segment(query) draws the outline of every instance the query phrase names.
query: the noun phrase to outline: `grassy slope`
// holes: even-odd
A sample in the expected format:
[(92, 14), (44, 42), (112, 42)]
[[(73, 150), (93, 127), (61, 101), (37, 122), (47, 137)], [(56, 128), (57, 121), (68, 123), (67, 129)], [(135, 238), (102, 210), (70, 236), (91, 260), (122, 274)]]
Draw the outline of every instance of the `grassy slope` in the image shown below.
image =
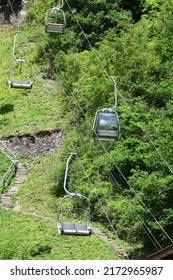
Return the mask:
[[(29, 160), (27, 161), (29, 173), (28, 179), (22, 187), (14, 200), (18, 199), (20, 207), (20, 212), (5, 211), (1, 211), (0, 242), (0, 259), (71, 259), (75, 260), (80, 259), (119, 259), (114, 254), (110, 247), (100, 239), (93, 235), (89, 237), (61, 236), (57, 233), (56, 222), (57, 212), (59, 208), (59, 199), (55, 197), (54, 190), (55, 184), (51, 177), (52, 168), (54, 168), (53, 161), (55, 165), (57, 155), (56, 153), (49, 156), (43, 156), (34, 160)], [(81, 248), (85, 248), (85, 250), (81, 250)]]
[[(93, 259), (91, 260), (100, 259), (115, 259), (114, 255), (110, 248), (102, 241), (98, 238), (93, 235), (90, 237), (62, 236), (58, 236), (55, 222), (49, 221), (50, 220), (45, 221), (40, 218), (33, 217), (29, 215), (24, 215), (16, 213), (10, 212), (1, 212), (2, 219), (2, 224), (0, 240), (1, 246), (0, 255), (0, 259), (37, 259), (44, 260), (48, 259), (69, 260), (82, 260)], [(85, 248), (84, 251), (80, 249)]]
[[(0, 259), (82, 259), (114, 259), (116, 258), (109, 246), (94, 235), (87, 237), (59, 236), (57, 232), (56, 223), (56, 218), (58, 206), (58, 200), (53, 192), (54, 181), (51, 178), (52, 168), (57, 155), (56, 153), (49, 156), (43, 156), (33, 160), (27, 160), (30, 173), (29, 178), (22, 187), (17, 197), (21, 206), (20, 213), (9, 211), (0, 210)], [(59, 88), (50, 80), (43, 80), (40, 70), (37, 64), (33, 64), (34, 72), (34, 88), (30, 91), (10, 89), (7, 86), (7, 80), (10, 63), (12, 58), (11, 53), (13, 43), (14, 31), (1, 28), (0, 37), (1, 44), (0, 55), (2, 66), (0, 70), (0, 82), (1, 86), (0, 103), (1, 107), (0, 122), (0, 137), (4, 137), (10, 135), (17, 135), (30, 132), (30, 134), (43, 129), (54, 128), (62, 125), (59, 119), (59, 114), (57, 113)]]
[[(8, 74), (10, 68), (10, 64), (12, 60), (12, 55), (13, 39), (15, 34), (15, 30), (9, 30), (1, 28), (1, 41), (0, 58), (2, 62), (2, 66), (0, 70), (1, 88), (0, 102), (1, 108), (0, 120), (1, 126), (0, 137), (7, 136), (13, 134), (21, 134), (29, 132), (32, 133), (36, 131), (48, 128), (53, 128), (58, 125), (58, 117), (59, 117), (57, 109), (58, 107), (58, 99), (59, 89), (57, 85), (51, 80), (43, 79), (43, 73), (41, 73), (38, 65), (35, 60), (34, 56), (29, 60), (31, 61), (34, 74), (33, 80), (34, 86), (32, 90), (14, 89), (7, 88)], [(31, 44), (32, 49), (30, 50), (30, 54), (37, 55), (37, 41), (28, 43)], [(25, 31), (23, 31), (22, 37), (27, 36)], [(18, 36), (18, 42), (22, 39)], [(36, 35), (32, 33), (33, 37)], [(46, 68), (46, 62), (45, 64), (45, 70)]]

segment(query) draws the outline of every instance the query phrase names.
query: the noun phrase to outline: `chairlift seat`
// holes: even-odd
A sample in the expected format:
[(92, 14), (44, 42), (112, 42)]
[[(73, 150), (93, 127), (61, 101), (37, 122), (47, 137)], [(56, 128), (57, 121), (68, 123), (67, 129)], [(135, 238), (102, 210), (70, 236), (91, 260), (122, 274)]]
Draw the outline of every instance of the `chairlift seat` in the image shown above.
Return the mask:
[(118, 131), (108, 131), (98, 130), (94, 133), (96, 133), (97, 137), (96, 139), (105, 140), (112, 140), (110, 139), (115, 140), (119, 137), (119, 135)]
[(60, 223), (58, 226), (59, 234), (64, 235), (83, 235), (81, 236), (85, 235), (87, 236), (91, 234), (91, 230), (88, 226), (87, 224), (80, 224), (64, 223)]
[(9, 83), (9, 87), (13, 88), (17, 88), (30, 89), (32, 88), (32, 83), (27, 81), (10, 81)]
[(48, 22), (45, 26), (45, 31), (49, 33), (57, 33), (61, 34), (63, 33), (65, 28), (64, 24), (49, 23)]

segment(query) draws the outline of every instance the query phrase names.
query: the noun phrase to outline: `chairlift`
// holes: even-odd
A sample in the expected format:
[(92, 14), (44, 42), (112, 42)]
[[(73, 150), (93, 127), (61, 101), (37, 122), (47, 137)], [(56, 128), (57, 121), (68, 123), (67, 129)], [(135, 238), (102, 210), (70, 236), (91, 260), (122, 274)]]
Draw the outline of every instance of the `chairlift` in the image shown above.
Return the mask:
[(64, 11), (60, 8), (55, 7), (53, 8), (49, 8), (47, 11), (45, 21), (45, 31), (48, 33), (64, 34), (64, 30), (66, 25), (66, 19)]
[(96, 112), (93, 127), (93, 136), (96, 140), (115, 141), (118, 139), (119, 135), (120, 128), (118, 116), (117, 111), (116, 113), (115, 109), (117, 105), (117, 98), (116, 83), (113, 76), (111, 78), (113, 81), (115, 97), (115, 103), (114, 108), (104, 108)]
[[(10, 68), (8, 80), (8, 84), (10, 88), (30, 89), (32, 88), (32, 68), (31, 64), (22, 59), (16, 59), (11, 63)], [(12, 79), (13, 74), (15, 65), (17, 67), (19, 67), (19, 71), (17, 77), (18, 75), (22, 78), (20, 79)], [(22, 75), (24, 71), (23, 72), (23, 67), (26, 66), (27, 66), (27, 79), (29, 76), (29, 79), (27, 80), (23, 79)], [(16, 73), (15, 74), (16, 76)]]
[(114, 141), (118, 139), (119, 135), (119, 131), (120, 129), (119, 124), (118, 115), (116, 112), (109, 108), (104, 108), (104, 109), (97, 111), (95, 117), (93, 128), (93, 135), (96, 140), (101, 140)]
[[(88, 198), (84, 196), (77, 194), (73, 194), (75, 195), (68, 195), (64, 196), (62, 200), (61, 199), (60, 207), (58, 215), (57, 222), (58, 231), (60, 235), (79, 235), (88, 236), (91, 234), (90, 221), (90, 203)], [(75, 207), (74, 203), (79, 204), (79, 206)], [(77, 221), (79, 218), (80, 215), (80, 222)], [(71, 202), (74, 200), (76, 202)], [(69, 219), (70, 217), (70, 221), (69, 223)], [(85, 203), (83, 202), (86, 201)]]
[[(87, 236), (91, 235), (90, 220), (90, 202), (88, 198), (78, 193), (73, 193), (68, 191), (66, 187), (67, 178), (69, 162), (73, 154), (75, 153), (71, 153), (67, 161), (64, 182), (64, 189), (67, 194), (63, 197), (61, 201), (57, 219), (57, 225), (58, 231), (60, 235), (78, 235)], [(80, 215), (80, 222), (78, 222), (79, 218)], [(68, 216), (67, 214), (67, 209), (69, 214)], [(80, 214), (76, 216), (77, 212), (78, 213)], [(70, 219), (70, 223), (69, 221), (68, 219)], [(66, 215), (63, 214), (65, 213)]]

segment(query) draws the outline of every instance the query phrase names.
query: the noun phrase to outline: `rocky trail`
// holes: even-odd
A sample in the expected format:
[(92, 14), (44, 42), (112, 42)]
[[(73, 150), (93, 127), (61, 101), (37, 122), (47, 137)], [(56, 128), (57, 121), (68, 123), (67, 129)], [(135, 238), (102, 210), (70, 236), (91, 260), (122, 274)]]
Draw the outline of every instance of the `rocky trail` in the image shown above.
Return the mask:
[(124, 249), (120, 246), (116, 244), (114, 240), (107, 236), (104, 232), (97, 228), (95, 228), (94, 230), (93, 228), (93, 233), (103, 240), (112, 248), (116, 255), (119, 255), (117, 256), (124, 258), (122, 259), (127, 258), (128, 258), (128, 257)]

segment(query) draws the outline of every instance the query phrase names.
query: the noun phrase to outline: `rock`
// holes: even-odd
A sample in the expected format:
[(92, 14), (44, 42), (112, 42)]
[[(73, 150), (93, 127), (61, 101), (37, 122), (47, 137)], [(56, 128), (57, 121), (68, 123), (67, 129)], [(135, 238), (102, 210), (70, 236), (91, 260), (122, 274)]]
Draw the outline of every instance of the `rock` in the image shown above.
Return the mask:
[(33, 158), (39, 156), (43, 154), (49, 154), (60, 149), (63, 138), (62, 131), (57, 129), (53, 130), (50, 130), (42, 131), (33, 135), (28, 134), (19, 136), (11, 136), (5, 139), (1, 139), (4, 143), (16, 156), (20, 155), (24, 156), (28, 158)]

